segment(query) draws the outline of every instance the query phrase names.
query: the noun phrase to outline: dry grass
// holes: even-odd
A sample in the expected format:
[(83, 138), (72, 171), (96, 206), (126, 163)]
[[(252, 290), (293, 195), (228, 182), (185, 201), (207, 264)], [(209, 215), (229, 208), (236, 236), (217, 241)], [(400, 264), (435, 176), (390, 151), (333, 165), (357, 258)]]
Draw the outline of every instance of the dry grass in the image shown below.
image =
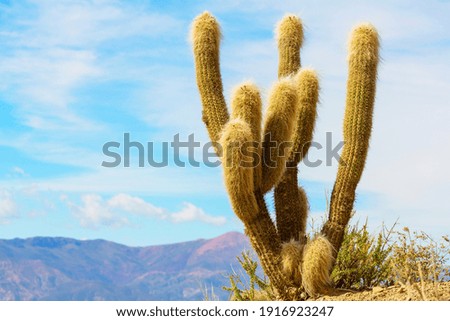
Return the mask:
[(397, 232), (398, 236), (397, 242), (393, 245), (392, 254), (392, 267), (393, 277), (396, 282), (405, 288), (412, 296), (414, 292), (420, 294), (422, 300), (439, 300), (443, 298), (439, 289), (439, 284), (450, 279), (450, 269), (447, 262), (450, 257), (450, 240), (446, 235), (438, 242), (423, 231), (415, 231), (411, 232), (406, 226), (401, 232)]

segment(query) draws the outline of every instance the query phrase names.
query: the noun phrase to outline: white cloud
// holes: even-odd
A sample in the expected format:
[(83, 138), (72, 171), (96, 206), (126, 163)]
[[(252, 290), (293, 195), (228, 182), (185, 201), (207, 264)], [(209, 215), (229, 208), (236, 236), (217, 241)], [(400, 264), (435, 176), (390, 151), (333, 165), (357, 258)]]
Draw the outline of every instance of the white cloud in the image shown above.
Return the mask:
[(223, 225), (226, 221), (225, 217), (217, 217), (206, 214), (203, 210), (190, 203), (184, 203), (184, 207), (181, 211), (171, 214), (170, 217), (173, 222), (178, 223), (193, 221), (199, 221), (210, 224), (215, 225)]
[(147, 8), (113, 0), (97, 1), (83, 1), (69, 2), (41, 1), (36, 1), (38, 14), (37, 18), (29, 23), (35, 34), (29, 40), (28, 46), (44, 47), (59, 46), (94, 46), (102, 42), (115, 40), (139, 35), (150, 36), (148, 37), (164, 34), (179, 26), (178, 20), (168, 15), (150, 12)]
[(17, 174), (21, 176), (25, 176), (27, 175), (24, 169), (20, 167), (16, 166), (15, 165), (12, 169), (13, 173)]
[(95, 53), (84, 50), (79, 50), (55, 48), (44, 48), (40, 50), (19, 50), (12, 56), (1, 57), (0, 70), (7, 81), (7, 88), (3, 91), (8, 92), (9, 98), (20, 106), (18, 113), (25, 125), (38, 130), (58, 130), (76, 127), (93, 130), (97, 125), (90, 120), (82, 118), (68, 106), (76, 100), (72, 91), (85, 81), (100, 74), (100, 70), (95, 64)]
[[(176, 197), (195, 195), (213, 195), (224, 194), (225, 191), (220, 168), (195, 168), (193, 169), (173, 167), (155, 168), (150, 167), (142, 168), (126, 168), (122, 167), (114, 168), (103, 168), (98, 165), (101, 169), (95, 168), (91, 171), (52, 178), (34, 179), (33, 182), (36, 190), (45, 191), (87, 193), (108, 193), (112, 194), (121, 193), (147, 195), (169, 195)], [(11, 187), (22, 188), (24, 183), (19, 180), (11, 180), (7, 181), (0, 181), (0, 187)]]
[(79, 222), (81, 226), (91, 228), (98, 228), (102, 226), (109, 226), (118, 227), (131, 224), (132, 216), (140, 216), (151, 217), (162, 220), (168, 220), (175, 223), (194, 222), (194, 221), (214, 225), (222, 225), (226, 223), (226, 219), (221, 216), (213, 216), (206, 213), (201, 209), (190, 203), (184, 203), (182, 209), (178, 212), (171, 213), (167, 210), (156, 206), (138, 197), (134, 197), (127, 194), (121, 193), (114, 196), (105, 201), (99, 194), (86, 194), (81, 197), (81, 204), (79, 205), (69, 200), (66, 195), (62, 195), (61, 199), (69, 208), (74, 216)]
[[(158, 12), (144, 3), (139, 4), (106, 0), (102, 1), (77, 1), (73, 2), (33, 1), (32, 5), (13, 2), (7, 6), (8, 14), (0, 32), (2, 47), (0, 54), (1, 99), (15, 107), (10, 116), (31, 129), (25, 131), (19, 126), (0, 128), (0, 145), (15, 147), (30, 158), (46, 162), (86, 168), (96, 172), (100, 169), (102, 144), (117, 133), (111, 124), (105, 122), (96, 113), (103, 113), (98, 106), (95, 90), (86, 89), (88, 84), (111, 88), (115, 92), (115, 81), (128, 84), (150, 79), (157, 84), (163, 74), (174, 74), (158, 65), (159, 70), (152, 70), (152, 61), (145, 65), (153, 55), (160, 56), (160, 50), (172, 50), (162, 45), (153, 45), (152, 41), (159, 37), (169, 38), (183, 33), (181, 21), (168, 14)], [(127, 114), (122, 126), (130, 126), (129, 114), (134, 105), (148, 107), (148, 101), (133, 101), (134, 91), (126, 99), (131, 101), (125, 111), (116, 106), (111, 106), (111, 116), (117, 112)], [(171, 102), (158, 100), (153, 113), (162, 115), (161, 109), (170, 110)], [(163, 117), (164, 126), (180, 113), (176, 111)], [(143, 117), (153, 111), (149, 108), (135, 115), (141, 122)], [(185, 112), (178, 118), (186, 122), (185, 116), (193, 116), (182, 106), (177, 109)], [(179, 95), (185, 92), (197, 93), (182, 86), (178, 87)], [(153, 85), (146, 83), (144, 92), (152, 91)], [(89, 106), (80, 106), (80, 101), (89, 100)], [(156, 90), (154, 97), (161, 97), (161, 90)], [(186, 79), (182, 82), (192, 87), (192, 82)], [(172, 78), (165, 83), (174, 83)], [(181, 105), (177, 99), (173, 104)], [(174, 97), (172, 90), (169, 97)], [(154, 130), (149, 126), (149, 132)]]
[(12, 194), (7, 190), (3, 189), (0, 189), (0, 224), (4, 224), (9, 223), (9, 219), (17, 215), (17, 209), (18, 211), (17, 205), (13, 198)]
[(149, 203), (138, 197), (134, 197), (127, 194), (122, 193), (114, 196), (106, 202), (107, 207), (120, 210), (122, 211), (139, 215), (152, 216), (157, 217), (163, 219), (167, 217), (164, 209), (157, 207), (150, 203)]
[(86, 194), (81, 197), (81, 205), (78, 205), (69, 201), (67, 203), (73, 215), (78, 219), (80, 224), (82, 227), (97, 228), (103, 226), (110, 226), (117, 227), (122, 226), (128, 224), (127, 218), (119, 216), (106, 206), (104, 201), (101, 196), (94, 194)]
[[(164, 35), (169, 35), (180, 27), (180, 23), (171, 16), (147, 11), (142, 7), (114, 1), (74, 2), (34, 1), (33, 6), (16, 4), (10, 5), (8, 18), (14, 17), (12, 21), (8, 21), (3, 28), (10, 28), (15, 31), (3, 30), (0, 35), (4, 49), (0, 55), (0, 71), (4, 80), (1, 89), (18, 108), (18, 115), (23, 124), (37, 130), (67, 131), (71, 129), (93, 131), (101, 129), (101, 124), (83, 115), (73, 107), (78, 98), (75, 91), (92, 80), (102, 80), (113, 78), (118, 66), (122, 65), (124, 60), (114, 64), (108, 62), (126, 54), (101, 55), (102, 46), (109, 43), (111, 48), (117, 48), (117, 44), (122, 44), (121, 40), (142, 37), (146, 38)], [(128, 69), (136, 68), (132, 59), (126, 62)], [(20, 26), (20, 33), (14, 30)]]

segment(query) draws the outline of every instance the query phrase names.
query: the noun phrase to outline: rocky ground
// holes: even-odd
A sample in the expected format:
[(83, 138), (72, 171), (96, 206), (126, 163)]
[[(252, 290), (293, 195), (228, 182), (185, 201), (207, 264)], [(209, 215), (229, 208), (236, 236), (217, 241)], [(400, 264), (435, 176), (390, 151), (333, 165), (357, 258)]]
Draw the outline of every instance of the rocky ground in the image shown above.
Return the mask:
[(450, 282), (440, 282), (438, 283), (426, 283), (421, 284), (419, 283), (411, 285), (396, 285), (388, 287), (374, 287), (373, 289), (364, 291), (356, 291), (336, 290), (328, 295), (319, 297), (312, 300), (325, 301), (412, 301), (439, 300), (450, 301)]

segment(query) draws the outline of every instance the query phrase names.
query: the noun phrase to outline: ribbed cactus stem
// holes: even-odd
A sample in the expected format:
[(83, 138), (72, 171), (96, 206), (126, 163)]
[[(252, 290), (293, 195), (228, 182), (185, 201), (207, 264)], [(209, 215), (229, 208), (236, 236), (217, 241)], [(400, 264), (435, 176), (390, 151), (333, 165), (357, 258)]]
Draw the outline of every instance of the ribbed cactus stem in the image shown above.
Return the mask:
[(234, 211), (239, 218), (244, 222), (253, 221), (259, 211), (254, 194), (254, 186), (253, 163), (250, 157), (246, 157), (246, 149), (251, 148), (252, 138), (252, 134), (249, 125), (244, 121), (240, 119), (233, 119), (228, 122), (224, 128), (220, 142), (223, 150), (222, 163), (224, 171), (224, 180), (231, 202)]
[(289, 299), (287, 295), (287, 290), (293, 285), (289, 279), (284, 275), (281, 259), (281, 241), (267, 209), (263, 195), (260, 191), (255, 194), (259, 210), (257, 219), (251, 222), (245, 223), (245, 231), (248, 236), (253, 247), (258, 256), (265, 274), (268, 276), (270, 283), (278, 292), (280, 298), (284, 300)]
[(220, 27), (215, 18), (209, 12), (205, 12), (196, 17), (192, 25), (191, 35), (195, 61), (195, 66), (197, 83), (200, 94), (203, 107), (203, 120), (206, 125), (210, 138), (214, 142), (218, 142), (222, 130), (229, 118), (225, 100), (223, 94), (223, 87), (221, 77), (219, 59), (219, 51), (221, 35), (220, 31)]
[(287, 167), (282, 177), (275, 188), (274, 195), (276, 212), (277, 228), (283, 242), (288, 242), (291, 240), (301, 241), (305, 233), (305, 229), (307, 214), (307, 202), (305, 202), (304, 191), (298, 192), (297, 165), (309, 148), (308, 142), (312, 140), (312, 135), (315, 122), (315, 111), (318, 94), (318, 83), (316, 74), (311, 70), (299, 71), (301, 65), (300, 56), (300, 51), (303, 41), (303, 28), (301, 20), (297, 17), (293, 15), (286, 15), (278, 25), (276, 31), (279, 55), (278, 77), (296, 74), (294, 81), (295, 81), (298, 95), (297, 108), (297, 118), (294, 126), (293, 143), (291, 154), (287, 162)]
[(305, 192), (302, 188), (298, 186), (297, 177), (298, 170), (297, 167), (287, 167), (282, 179), (275, 188), (274, 195), (274, 200), (276, 212), (276, 221), (277, 229), (280, 235), (282, 242), (288, 242), (292, 240), (304, 242), (304, 240), (308, 209), (309, 207)]
[(258, 255), (264, 271), (269, 278), (271, 283), (278, 290), (280, 295), (284, 295), (285, 289), (288, 285), (288, 281), (286, 280), (282, 271), (280, 255), (281, 251), (281, 243), (274, 224), (268, 212), (261, 191), (254, 191), (254, 183), (253, 166), (251, 158), (245, 156), (247, 152), (245, 149), (250, 147), (253, 135), (248, 124), (240, 118), (230, 120), (224, 128), (220, 142), (223, 149), (223, 155), (222, 160), (224, 171), (224, 179), (234, 212), (244, 224), (246, 233), (248, 235), (252, 245)]
[(297, 176), (298, 172), (297, 166), (293, 167), (287, 167), (282, 178), (275, 188), (274, 193), (274, 201), (276, 213), (276, 221), (277, 229), (280, 235), (282, 242), (289, 242), (292, 240), (299, 241), (300, 237), (299, 233), (301, 229), (301, 221), (300, 217), (306, 216), (307, 214), (305, 210), (304, 204), (300, 203), (299, 201)]
[(293, 147), (287, 163), (287, 168), (281, 180), (275, 189), (274, 195), (277, 218), (277, 227), (283, 242), (287, 242), (292, 239), (302, 241), (303, 236), (305, 235), (308, 205), (305, 193), (303, 189), (297, 190), (298, 183), (297, 178), (298, 172), (297, 165), (304, 157), (308, 151), (312, 140), (317, 114), (316, 109), (318, 98), (319, 87), (317, 75), (312, 69), (302, 69), (294, 78), (297, 88), (298, 97), (297, 104), (297, 116), (293, 138)]
[(368, 24), (357, 26), (352, 32), (349, 50), (349, 71), (347, 85), (347, 92), (346, 107), (344, 119), (344, 139), (345, 143), (341, 158), (333, 191), (331, 196), (329, 218), (324, 226), (323, 231), (334, 247), (336, 256), (342, 243), (345, 227), (350, 219), (355, 197), (355, 191), (363, 171), (369, 146), (372, 124), (374, 102), (376, 86), (379, 44), (378, 34), (374, 27)]
[(292, 147), (290, 143), (291, 141), (294, 123), (296, 116), (297, 93), (294, 84), (290, 78), (280, 79), (273, 87), (269, 100), (269, 104), (266, 115), (264, 127), (262, 159), (263, 157), (262, 168), (262, 190), (264, 194), (277, 184), (284, 172), (287, 160), (289, 156)]
[(252, 142), (255, 144), (250, 152), (253, 159), (254, 169), (254, 181), (255, 189), (261, 189), (262, 174), (261, 169), (261, 130), (262, 112), (261, 97), (258, 89), (252, 82), (245, 82), (237, 87), (234, 91), (231, 105), (232, 109), (231, 116), (232, 119), (241, 119), (249, 124), (252, 135)]
[(295, 166), (304, 158), (308, 151), (312, 141), (317, 115), (317, 105), (319, 98), (319, 84), (318, 77), (315, 71), (311, 69), (301, 69), (295, 77), (295, 81), (297, 88), (298, 96), (297, 107), (298, 111), (297, 116), (293, 140), (294, 145), (293, 146), (291, 155), (288, 161), (290, 166)]

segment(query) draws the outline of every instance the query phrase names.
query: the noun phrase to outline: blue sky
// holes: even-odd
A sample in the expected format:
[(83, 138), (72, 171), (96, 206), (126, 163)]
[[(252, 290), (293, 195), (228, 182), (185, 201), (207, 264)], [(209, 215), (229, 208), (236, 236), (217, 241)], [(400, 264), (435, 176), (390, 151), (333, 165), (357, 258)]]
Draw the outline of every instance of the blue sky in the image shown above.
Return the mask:
[[(105, 168), (100, 165), (106, 158), (102, 153), (103, 144), (110, 141), (123, 142), (124, 132), (140, 143), (155, 142), (155, 149), (178, 133), (184, 141), (192, 132), (201, 143), (209, 141), (201, 119), (201, 109), (195, 82), (193, 59), (188, 37), (191, 20), (205, 10), (212, 12), (222, 25), (223, 35), (221, 61), (226, 98), (237, 83), (251, 78), (266, 93), (276, 78), (277, 58), (273, 32), (274, 25), (286, 13), (297, 13), (304, 22), (306, 40), (302, 50), (302, 64), (317, 69), (321, 82), (319, 114), (315, 140), (324, 144), (326, 132), (332, 132), (334, 141), (340, 141), (345, 97), (346, 67), (346, 49), (349, 31), (356, 23), (368, 21), (377, 26), (382, 40), (382, 62), (380, 66), (373, 135), (365, 172), (359, 186), (355, 220), (368, 218), (374, 228), (395, 222), (436, 235), (448, 234), (450, 205), (445, 200), (450, 189), (450, 128), (450, 63), (449, 1), (343, 1), (338, 4), (331, 1), (132, 1), (51, 1), (0, 1), (0, 238), (28, 237), (37, 235), (64, 236), (85, 239), (101, 238), (132, 245), (158, 244), (213, 237), (231, 230), (242, 230), (242, 225), (232, 213), (222, 181), (222, 169), (203, 166), (179, 168), (172, 164), (165, 168), (139, 167), (134, 164), (130, 167)], [(314, 168), (300, 166), (302, 183), (310, 197), (312, 217), (318, 223), (325, 212), (326, 194), (331, 191), (336, 171), (336, 164)], [(324, 150), (311, 152), (312, 159), (324, 157)]]

